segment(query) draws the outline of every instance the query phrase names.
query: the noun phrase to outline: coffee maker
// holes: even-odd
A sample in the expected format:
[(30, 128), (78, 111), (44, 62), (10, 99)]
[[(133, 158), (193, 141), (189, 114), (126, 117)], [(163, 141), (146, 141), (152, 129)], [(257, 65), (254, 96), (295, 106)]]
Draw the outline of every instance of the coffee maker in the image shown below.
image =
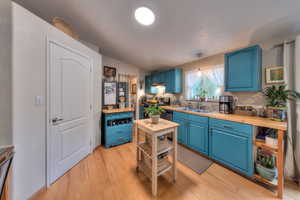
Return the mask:
[(221, 113), (228, 114), (232, 114), (234, 110), (234, 97), (229, 95), (225, 95), (227, 96), (220, 96), (219, 99), (219, 112)]

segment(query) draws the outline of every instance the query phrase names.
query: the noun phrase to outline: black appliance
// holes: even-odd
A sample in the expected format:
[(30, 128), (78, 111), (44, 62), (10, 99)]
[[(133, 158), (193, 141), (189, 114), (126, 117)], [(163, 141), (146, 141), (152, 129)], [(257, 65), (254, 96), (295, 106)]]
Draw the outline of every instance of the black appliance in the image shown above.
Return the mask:
[(165, 110), (165, 112), (161, 114), (161, 118), (166, 120), (173, 121), (173, 111), (167, 110)]
[(220, 96), (219, 99), (219, 112), (221, 113), (228, 114), (232, 114), (234, 110), (234, 97), (229, 95), (225, 95), (227, 96)]

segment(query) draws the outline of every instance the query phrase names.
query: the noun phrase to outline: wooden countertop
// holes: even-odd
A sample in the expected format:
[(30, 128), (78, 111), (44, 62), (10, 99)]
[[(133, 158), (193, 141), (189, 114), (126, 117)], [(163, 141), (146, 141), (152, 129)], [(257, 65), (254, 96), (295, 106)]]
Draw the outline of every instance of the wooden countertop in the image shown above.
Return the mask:
[(170, 121), (160, 118), (158, 124), (153, 124), (151, 123), (151, 119), (135, 120), (135, 124), (144, 128), (150, 131), (151, 132), (159, 132), (172, 128), (178, 127), (179, 125), (180, 124)]
[(135, 111), (134, 108), (121, 108), (117, 109), (110, 109), (112, 110), (104, 109), (102, 111), (103, 113), (108, 114), (118, 113), (127, 112), (134, 112)]
[(287, 122), (281, 122), (275, 121), (265, 118), (258, 117), (252, 116), (247, 116), (232, 114), (212, 113), (200, 113), (191, 111), (181, 110), (177, 110), (176, 107), (168, 106), (161, 106), (163, 109), (186, 113), (196, 115), (219, 119), (243, 123), (257, 126), (271, 128), (286, 131), (287, 129)]

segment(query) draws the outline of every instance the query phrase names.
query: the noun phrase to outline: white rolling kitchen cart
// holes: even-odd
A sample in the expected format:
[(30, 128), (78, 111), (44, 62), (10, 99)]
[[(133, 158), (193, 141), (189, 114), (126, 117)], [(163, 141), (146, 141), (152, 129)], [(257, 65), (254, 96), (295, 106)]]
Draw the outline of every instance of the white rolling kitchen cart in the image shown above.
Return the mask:
[[(150, 119), (146, 119), (142, 120), (135, 120), (135, 127), (137, 154), (137, 172), (142, 171), (147, 177), (151, 179), (152, 185), (152, 192), (153, 196), (157, 196), (157, 180), (158, 176), (163, 175), (166, 171), (172, 170), (172, 178), (175, 183), (177, 176), (176, 161), (177, 163), (177, 129), (179, 124), (169, 121), (162, 119), (160, 119), (158, 124), (152, 124)], [(168, 159), (170, 155), (172, 159)]]

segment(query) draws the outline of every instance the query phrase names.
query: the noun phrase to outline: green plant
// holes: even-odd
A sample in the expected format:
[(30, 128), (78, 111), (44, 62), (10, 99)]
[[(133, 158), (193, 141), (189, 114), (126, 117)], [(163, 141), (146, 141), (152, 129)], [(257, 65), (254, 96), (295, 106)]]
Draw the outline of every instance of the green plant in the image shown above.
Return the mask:
[(155, 104), (153, 104), (149, 106), (150, 107), (145, 108), (145, 112), (148, 116), (152, 117), (151, 116), (155, 115), (159, 115), (163, 113), (164, 112), (166, 111), (157, 105)]
[(277, 86), (273, 85), (273, 86), (265, 88), (263, 92), (267, 99), (267, 106), (274, 107), (285, 107), (288, 99), (291, 100), (296, 100), (296, 99), (300, 100), (300, 93), (297, 92), (292, 90), (286, 90), (285, 87), (287, 86), (283, 85)]
[(197, 92), (199, 97), (204, 98), (205, 98), (208, 93), (208, 91), (204, 89), (200, 88)]
[(266, 152), (260, 149), (257, 154), (257, 159), (258, 163), (262, 165), (262, 166), (270, 169), (274, 169), (275, 167), (276, 160), (274, 155), (272, 153)]

